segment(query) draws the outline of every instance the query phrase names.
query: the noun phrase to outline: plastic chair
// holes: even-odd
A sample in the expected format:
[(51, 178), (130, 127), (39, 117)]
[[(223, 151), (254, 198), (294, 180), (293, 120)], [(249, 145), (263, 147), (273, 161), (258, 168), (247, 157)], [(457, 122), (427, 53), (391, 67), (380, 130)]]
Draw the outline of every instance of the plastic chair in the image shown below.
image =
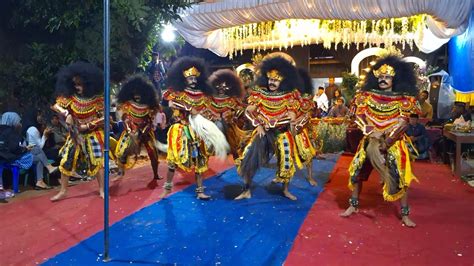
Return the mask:
[(3, 171), (4, 169), (8, 169), (12, 172), (13, 180), (13, 189), (14, 193), (19, 193), (19, 178), (20, 170), (18, 166), (12, 165), (8, 163), (0, 163), (0, 178), (4, 177), (3, 176)]

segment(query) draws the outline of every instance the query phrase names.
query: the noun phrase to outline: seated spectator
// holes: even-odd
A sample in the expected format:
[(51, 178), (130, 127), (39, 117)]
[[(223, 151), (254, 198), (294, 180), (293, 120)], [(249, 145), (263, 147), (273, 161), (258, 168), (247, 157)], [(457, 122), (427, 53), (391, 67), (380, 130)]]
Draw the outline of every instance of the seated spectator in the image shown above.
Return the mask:
[(425, 127), (419, 123), (419, 114), (410, 114), (408, 127), (405, 133), (409, 136), (416, 149), (418, 153), (417, 159), (428, 159), (428, 152), (430, 145), (428, 136)]
[(36, 165), (36, 178), (35, 189), (51, 189), (43, 180), (43, 169), (46, 167), (49, 173), (51, 173), (57, 170), (57, 167), (52, 166), (48, 161), (47, 157), (43, 150), (46, 141), (51, 130), (50, 128), (46, 128), (42, 136), (40, 132), (41, 127), (40, 122), (43, 119), (36, 109), (32, 109), (28, 110), (25, 114), (23, 130), (25, 137), (27, 147), (33, 155), (33, 160)]
[[(22, 169), (28, 169), (32, 166), (33, 160), (32, 154), (27, 151), (26, 147), (21, 146), (20, 143), (22, 142), (21, 131), (21, 120), (20, 116), (16, 113), (12, 112), (7, 112), (2, 115), (0, 123), (0, 163), (7, 163), (15, 165)], [(6, 198), (13, 194), (4, 191), (2, 177), (0, 177), (0, 198)]]
[[(339, 88), (336, 88), (334, 91), (334, 96), (330, 101), (329, 107), (331, 108), (332, 107), (337, 104), (336, 103), (338, 98), (343, 98), (343, 99), (345, 103), (344, 97), (343, 97)], [(327, 88), (326, 89), (327, 91)]]
[(322, 117), (326, 116), (329, 108), (329, 101), (327, 96), (324, 91), (324, 88), (320, 86), (316, 94), (313, 99), (313, 100), (321, 111), (321, 115)]
[(431, 121), (433, 117), (433, 108), (431, 104), (427, 102), (429, 95), (428, 91), (425, 90), (421, 92), (420, 93), (418, 97), (418, 101), (420, 104), (421, 109), (421, 113), (420, 118), (425, 118), (429, 120), (427, 121)]
[(344, 117), (348, 114), (349, 110), (345, 105), (344, 103), (344, 99), (342, 97), (338, 97), (340, 98), (337, 98), (334, 106), (332, 107), (331, 108), (328, 115), (330, 117)]
[(51, 120), (51, 124), (50, 128), (53, 135), (54, 141), (56, 145), (56, 147), (60, 148), (65, 143), (67, 136), (67, 129), (60, 123), (59, 116), (55, 114), (55, 115), (52, 116)]
[(58, 115), (54, 114), (51, 119), (50, 131), (48, 135), (47, 132), (43, 132), (47, 139), (43, 149), (48, 159), (54, 160), (56, 164), (59, 164), (60, 159), (59, 154), (59, 150), (64, 144), (66, 140), (67, 136), (67, 130), (61, 122)]
[(453, 122), (462, 117), (463, 120), (467, 122), (468, 121), (472, 121), (472, 119), (470, 111), (467, 109), (466, 104), (467, 103), (461, 102), (455, 102), (453, 111), (450, 120), (454, 121)]

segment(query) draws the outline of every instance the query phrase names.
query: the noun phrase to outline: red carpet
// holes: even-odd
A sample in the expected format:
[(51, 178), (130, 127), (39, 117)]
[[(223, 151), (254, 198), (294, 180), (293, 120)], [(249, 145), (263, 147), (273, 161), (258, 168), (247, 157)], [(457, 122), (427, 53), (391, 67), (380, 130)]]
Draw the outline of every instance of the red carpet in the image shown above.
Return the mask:
[[(98, 191), (97, 181), (70, 187), (68, 193), (68, 199), (55, 203), (50, 202), (49, 198), (57, 192), (56, 190), (46, 195), (6, 204), (0, 205), (0, 265), (32, 265), (40, 263), (53, 256), (63, 251), (103, 229), (103, 202), (98, 196)], [(128, 171), (122, 179), (110, 183), (110, 225), (136, 211), (157, 201), (162, 191), (163, 180), (156, 182), (152, 181), (151, 167), (147, 165), (142, 167)], [(194, 182), (194, 175), (176, 173), (174, 191), (180, 190)], [(211, 158), (211, 168), (206, 174), (206, 178), (233, 166), (230, 159), (223, 163)], [(166, 177), (166, 163), (161, 163), (159, 171), (161, 176)]]
[(332, 180), (317, 200), (300, 230), (285, 264), (290, 265), (455, 265), (474, 265), (474, 189), (451, 175), (448, 166), (420, 162), (414, 163), (414, 172), (421, 183), (413, 183), (410, 191), (409, 200), (411, 208), (411, 217), (418, 226), (414, 229), (401, 226), (398, 214), (400, 204), (383, 202), (378, 174), (373, 174), (365, 185), (360, 200), (362, 211), (348, 218), (342, 218), (338, 215), (347, 208), (350, 192), (347, 188), (347, 170), (351, 157), (341, 156), (331, 175)]

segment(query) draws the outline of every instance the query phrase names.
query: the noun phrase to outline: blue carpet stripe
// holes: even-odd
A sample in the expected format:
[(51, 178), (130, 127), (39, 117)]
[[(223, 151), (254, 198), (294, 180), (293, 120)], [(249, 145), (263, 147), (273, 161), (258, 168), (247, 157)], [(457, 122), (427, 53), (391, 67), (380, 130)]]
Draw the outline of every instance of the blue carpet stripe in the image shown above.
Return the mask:
[[(281, 265), (287, 256), (298, 230), (319, 194), (339, 156), (334, 155), (325, 160), (317, 160), (313, 162), (314, 175), (319, 185), (312, 188), (303, 177), (305, 172), (299, 171), (291, 182), (290, 191), (299, 199), (292, 202), (281, 195), (281, 185), (271, 183), (275, 173), (275, 169), (265, 168), (259, 171), (254, 179), (253, 196), (251, 200), (233, 201), (232, 199), (240, 193), (242, 183), (234, 168), (226, 171), (205, 181), (206, 190), (213, 198), (208, 202), (195, 199), (194, 185), (163, 200), (144, 208), (116, 223), (110, 229), (111, 243), (110, 247), (111, 261), (106, 265), (123, 265), (127, 264), (156, 265)], [(89, 265), (102, 264), (103, 232), (101, 231), (68, 250), (47, 261), (44, 265)]]

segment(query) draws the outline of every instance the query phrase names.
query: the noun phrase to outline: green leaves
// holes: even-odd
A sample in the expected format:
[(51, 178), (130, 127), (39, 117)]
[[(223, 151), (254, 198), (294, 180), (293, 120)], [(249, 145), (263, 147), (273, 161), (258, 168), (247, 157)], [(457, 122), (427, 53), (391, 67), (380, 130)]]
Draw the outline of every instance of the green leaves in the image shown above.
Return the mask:
[[(39, 96), (51, 97), (54, 87), (55, 80), (54, 76), (61, 66), (77, 60), (86, 60), (101, 66), (103, 62), (103, 12), (102, 1), (92, 0), (76, 0), (72, 1), (56, 0), (2, 0), (2, 8), (0, 8), (0, 37), (5, 40), (0, 51), (0, 96), (14, 92), (20, 97), (30, 97), (33, 102)], [(113, 82), (119, 82), (149, 60), (152, 48), (158, 41), (157, 35), (161, 26), (171, 21), (179, 18), (178, 11), (190, 5), (184, 1), (155, 0), (111, 0), (111, 78)], [(174, 54), (176, 50), (174, 45), (159, 44), (165, 55)]]

